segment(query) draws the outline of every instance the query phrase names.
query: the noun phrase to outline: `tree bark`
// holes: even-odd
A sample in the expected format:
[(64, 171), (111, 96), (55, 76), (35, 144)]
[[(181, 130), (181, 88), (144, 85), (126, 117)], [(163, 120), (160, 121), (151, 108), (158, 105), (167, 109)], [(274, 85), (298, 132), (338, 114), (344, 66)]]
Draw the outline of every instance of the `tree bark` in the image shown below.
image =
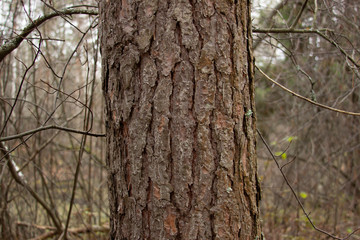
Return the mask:
[(100, 28), (103, 75), (103, 91), (106, 103), (107, 155), (109, 196), (111, 217), (110, 221), (110, 239), (261, 239), (259, 212), (259, 185), (257, 179), (254, 96), (253, 62), (251, 40), (250, 1), (226, 0), (101, 0), (100, 5)]

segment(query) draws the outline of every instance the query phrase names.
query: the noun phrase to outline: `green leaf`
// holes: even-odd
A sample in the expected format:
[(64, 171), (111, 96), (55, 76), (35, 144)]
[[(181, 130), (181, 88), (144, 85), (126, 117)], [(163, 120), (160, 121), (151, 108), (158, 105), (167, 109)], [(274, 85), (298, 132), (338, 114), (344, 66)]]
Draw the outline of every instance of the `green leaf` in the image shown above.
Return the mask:
[(304, 199), (306, 199), (308, 196), (309, 195), (305, 192), (300, 192), (300, 197)]
[(292, 142), (293, 140), (297, 140), (297, 136), (290, 136), (286, 139), (288, 143), (289, 142)]
[(278, 158), (280, 155), (282, 159), (285, 160), (287, 159), (287, 154), (284, 152), (275, 152), (275, 154)]
[(351, 228), (347, 228), (347, 233), (349, 233), (349, 234), (353, 232), (353, 229)]

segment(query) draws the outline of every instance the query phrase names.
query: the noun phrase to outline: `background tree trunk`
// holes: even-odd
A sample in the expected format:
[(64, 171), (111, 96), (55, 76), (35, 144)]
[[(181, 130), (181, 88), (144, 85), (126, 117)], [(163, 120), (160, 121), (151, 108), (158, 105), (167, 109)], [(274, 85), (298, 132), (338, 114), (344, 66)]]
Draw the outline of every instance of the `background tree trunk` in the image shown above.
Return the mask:
[(251, 49), (250, 1), (216, 0), (199, 1), (187, 0), (121, 0), (101, 0), (100, 5), (100, 29), (102, 50), (103, 90), (106, 102), (107, 154), (109, 194), (111, 217), (111, 239), (260, 239), (259, 212), (259, 194), (255, 148), (255, 123), (253, 91), (253, 61)]

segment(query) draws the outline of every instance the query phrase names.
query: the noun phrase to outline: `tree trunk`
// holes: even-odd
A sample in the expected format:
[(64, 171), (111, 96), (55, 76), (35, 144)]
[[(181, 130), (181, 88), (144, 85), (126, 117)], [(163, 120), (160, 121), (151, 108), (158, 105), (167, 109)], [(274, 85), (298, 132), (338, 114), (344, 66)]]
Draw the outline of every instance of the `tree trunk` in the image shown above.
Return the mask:
[(106, 103), (107, 155), (109, 196), (111, 216), (111, 228), (110, 239), (261, 239), (259, 212), (259, 192), (255, 151), (255, 133), (253, 61), (251, 49), (250, 1), (226, 0), (120, 0), (101, 0), (100, 5), (100, 30), (102, 51), (103, 89)]

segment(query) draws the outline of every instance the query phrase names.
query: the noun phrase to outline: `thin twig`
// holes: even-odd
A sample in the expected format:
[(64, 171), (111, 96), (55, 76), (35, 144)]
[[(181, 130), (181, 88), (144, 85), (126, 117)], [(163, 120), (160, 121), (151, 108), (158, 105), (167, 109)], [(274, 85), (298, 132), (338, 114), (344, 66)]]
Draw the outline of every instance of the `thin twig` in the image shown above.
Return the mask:
[[(105, 233), (109, 231), (110, 230), (109, 226), (105, 226), (91, 225), (93, 226), (88, 226), (76, 228), (69, 228), (68, 232), (74, 234), (80, 234), (92, 232), (103, 232)], [(51, 226), (42, 226), (26, 223), (22, 222), (18, 222), (17, 225), (22, 226), (33, 227), (42, 230), (51, 230), (53, 231), (48, 232), (34, 238), (30, 239), (31, 240), (43, 240), (48, 239), (58, 234), (57, 232), (53, 230)]]
[(255, 66), (264, 77), (271, 82), (287, 92), (295, 96), (312, 104), (319, 107), (329, 110), (339, 113), (349, 115), (356, 116), (360, 116), (360, 113), (346, 111), (335, 108), (322, 104), (316, 102), (297, 93), (287, 88), (281, 84), (271, 78), (260, 69), (259, 67)]
[(337, 48), (352, 64), (358, 68), (360, 68), (360, 66), (355, 59), (348, 55), (344, 49), (335, 41), (331, 39), (330, 38), (329, 36), (325, 34), (326, 32), (333, 33), (334, 31), (335, 30), (327, 29), (300, 29), (280, 28), (270, 28), (266, 29), (253, 29), (252, 32), (257, 33), (305, 33), (303, 34), (310, 33), (317, 34)]
[(12, 160), (8, 154), (6, 149), (4, 145), (0, 142), (0, 149), (3, 155), (6, 156), (7, 164), (9, 169), (12, 176), (16, 182), (24, 187), (36, 200), (45, 210), (46, 211), (56, 227), (57, 231), (61, 231), (61, 225), (60, 221), (57, 217), (56, 215), (48, 205), (43, 198), (40, 197), (24, 180), (18, 173), (12, 161)]
[(79, 47), (83, 41), (88, 32), (97, 25), (93, 26), (93, 24), (96, 20), (95, 19), (91, 25), (90, 23), (90, 25), (87, 29), (83, 34), (76, 46), (72, 52), (65, 65), (59, 82), (58, 86), (56, 90), (58, 90), (56, 95), (55, 98), (54, 105), (56, 109), (56, 103), (59, 96), (60, 91), (62, 83), (64, 79), (66, 72), (68, 65), (69, 67), (70, 62), (77, 51)]
[[(4, 124), (0, 132), (0, 138), (4, 132), (12, 114), (14, 110), (21, 92), (23, 84), (24, 84), (25, 80), (26, 77), (30, 69), (34, 66), (40, 52), (40, 50), (39, 50), (38, 50), (35, 55), (34, 59), (33, 59), (31, 64), (28, 68), (27, 66), (26, 69), (22, 77), (21, 82), (16, 95), (15, 100), (12, 106)], [(42, 41), (39, 41), (39, 45), (38, 49), (40, 49), (40, 48)], [(1, 61), (1, 50), (0, 52), (0, 63)]]
[(304, 11), (307, 4), (308, 0), (305, 0), (302, 6), (302, 7), (293, 23), (290, 27), (290, 29), (294, 29), (298, 23)]
[(97, 15), (98, 13), (99, 12), (93, 10), (75, 9), (71, 9), (67, 8), (60, 11), (54, 12), (43, 16), (35, 20), (23, 29), (21, 33), (16, 37), (10, 41), (6, 43), (0, 47), (0, 62), (10, 53), (20, 45), (21, 43), (34, 29), (42, 24), (48, 20), (55, 17), (63, 15), (84, 14), (93, 15)]
[[(66, 238), (68, 229), (70, 221), (72, 209), (74, 204), (76, 190), (77, 186), (78, 178), (80, 173), (80, 169), (83, 155), (85, 150), (85, 146), (87, 138), (87, 135), (83, 135), (82, 138), (79, 152), (77, 165), (76, 167), (73, 185), (72, 193), (71, 197), (70, 204), (64, 230), (60, 238), (65, 237), (66, 240)], [(93, 103), (93, 99), (95, 86), (95, 82), (96, 66), (97, 54), (95, 57), (95, 62), (94, 79), (92, 79), (91, 92), (89, 102), (88, 104), (88, 98), (86, 93), (86, 101), (85, 105), (87, 106), (85, 113), (84, 125), (84, 129), (89, 129), (89, 131), (92, 127), (92, 118), (93, 120), (91, 108)], [(85, 85), (88, 86), (88, 83)]]
[(51, 5), (47, 3), (45, 2), (47, 1), (41, 0), (42, 3), (49, 8), (55, 12), (59, 13), (59, 15), (62, 19), (68, 23), (78, 31), (81, 33), (83, 33), (81, 29), (72, 23), (69, 19), (71, 19), (71, 15), (67, 15), (60, 12), (62, 11), (60, 11)]
[[(76, 90), (69, 94), (64, 93), (66, 96), (67, 97), (60, 102), (62, 103), (59, 103), (58, 107), (52, 111), (48, 117), (44, 122), (42, 125), (42, 126), (46, 126), (46, 125), (52, 118), (57, 108), (63, 104), (68, 98), (72, 98), (74, 99), (71, 95), (78, 90)], [(21, 146), (23, 144), (27, 142), (35, 133), (33, 133), (26, 137), (22, 142), (18, 144), (8, 151), (7, 152), (5, 155), (0, 158), (0, 162), (5, 158), (11, 153)], [(76, 102), (77, 101), (81, 104), (83, 105), (84, 104), (75, 99)], [(87, 129), (89, 130), (85, 132), (88, 132), (92, 129)], [(86, 105), (85, 108), (87, 107)], [(1, 144), (1, 140), (0, 142)]]
[(87, 131), (83, 131), (75, 129), (64, 127), (59, 126), (55, 125), (51, 125), (49, 126), (45, 126), (30, 130), (19, 134), (6, 137), (0, 138), (0, 142), (3, 142), (12, 140), (16, 139), (33, 134), (39, 132), (51, 129), (55, 129), (73, 133), (91, 136), (94, 137), (105, 137), (106, 135), (102, 133), (92, 133)]
[(315, 230), (328, 236), (334, 239), (341, 240), (345, 240), (349, 238), (358, 231), (360, 230), (360, 228), (357, 229), (348, 235), (344, 238), (341, 238), (334, 235), (326, 231), (319, 228), (315, 225), (311, 219), (309, 214), (305, 209), (304, 205), (303, 205), (289, 181), (283, 170), (283, 167), (281, 167), (276, 158), (270, 147), (264, 138), (259, 130), (257, 128), (257, 132), (260, 138), (269, 152), (276, 165), (284, 179), (287, 185), (295, 198), (303, 213), (304, 214), (311, 225)]
[[(263, 22), (267, 24), (269, 26), (270, 23), (274, 16), (287, 4), (288, 0), (282, 0), (282, 2), (278, 3), (271, 12), (265, 19), (265, 20), (261, 22)], [(256, 49), (259, 45), (263, 39), (264, 36), (262, 35), (260, 35), (259, 38), (254, 41), (253, 45), (253, 49)]]
[(254, 33), (313, 33), (318, 34), (318, 32), (334, 32), (332, 31), (334, 30), (325, 28), (323, 29), (299, 29), (281, 28), (256, 28), (251, 31)]

